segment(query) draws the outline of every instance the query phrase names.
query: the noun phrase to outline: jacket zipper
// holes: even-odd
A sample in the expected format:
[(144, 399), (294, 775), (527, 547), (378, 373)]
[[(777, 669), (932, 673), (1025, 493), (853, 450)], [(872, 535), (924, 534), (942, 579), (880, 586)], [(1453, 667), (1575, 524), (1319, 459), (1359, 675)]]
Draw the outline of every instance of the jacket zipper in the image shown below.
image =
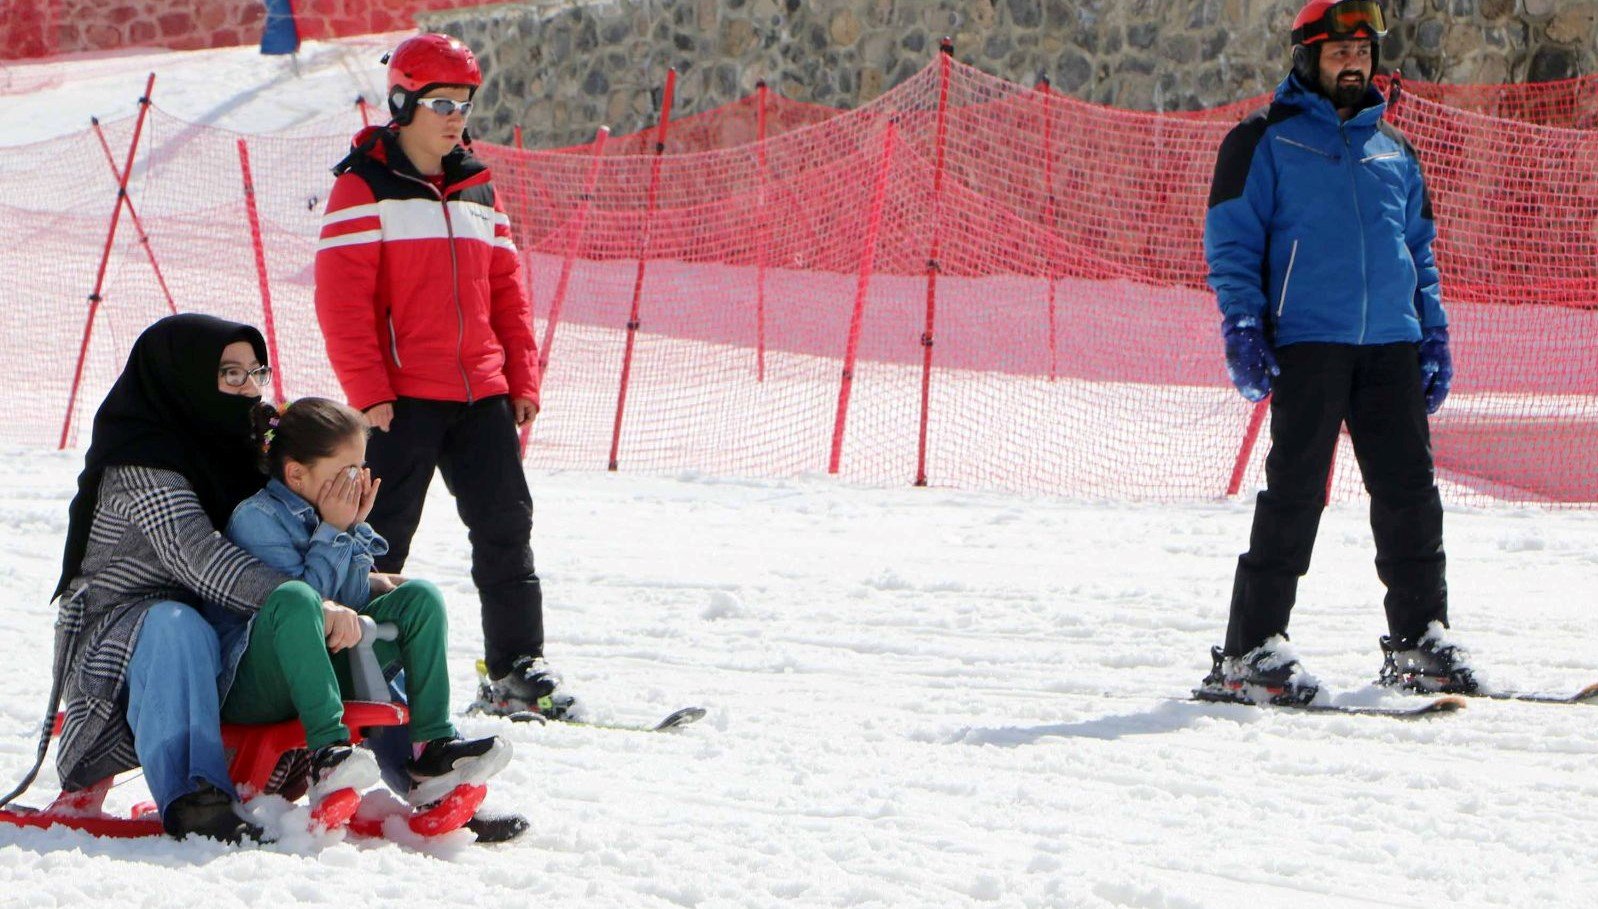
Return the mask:
[(1278, 135), (1273, 137), (1278, 141), (1316, 154), (1329, 159), (1335, 160), (1335, 156), (1313, 146), (1282, 136)]
[(429, 182), (393, 170), (396, 175), (427, 187), (439, 200), (443, 211), (450, 254), (452, 277), (452, 288), (457, 316), (457, 367), (462, 379), (468, 405), (475, 403), (469, 377), (465, 369), (462, 357), (464, 345), (464, 314), (460, 298), (458, 254), (454, 244), (453, 228), (446, 197), (442, 191)]
[(1280, 294), (1278, 307), (1276, 315), (1279, 321), (1283, 314), (1288, 287), (1296, 260), (1296, 254), (1299, 247), (1299, 240), (1294, 240), (1291, 248), (1290, 257)]
[(1359, 231), (1360, 245), (1360, 265), (1362, 297), (1361, 310), (1361, 329), (1357, 343), (1362, 345), (1368, 328), (1369, 282), (1365, 232), (1362, 214), (1359, 203), (1356, 170), (1356, 161), (1352, 153), (1352, 145), (1346, 130), (1346, 122), (1339, 127), (1347, 152), (1347, 167)]
[(1379, 160), (1401, 156), (1404, 153), (1401, 151), (1392, 151), (1371, 155), (1361, 159), (1360, 163), (1365, 164), (1375, 160)]
[(391, 339), (391, 354), (397, 368), (403, 368), (399, 355), (397, 340), (397, 333), (393, 321), (392, 312), (386, 317)]

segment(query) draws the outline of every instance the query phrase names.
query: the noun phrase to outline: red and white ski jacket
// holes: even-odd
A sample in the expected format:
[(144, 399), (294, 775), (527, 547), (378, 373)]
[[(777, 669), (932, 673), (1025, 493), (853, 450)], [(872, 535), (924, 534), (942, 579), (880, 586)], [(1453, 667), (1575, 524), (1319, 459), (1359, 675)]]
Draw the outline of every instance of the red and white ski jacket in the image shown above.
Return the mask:
[(350, 155), (334, 169), (336, 178), (325, 213), (315, 261), (316, 309), (331, 363), (350, 404), (362, 410), (402, 397), (469, 402), (501, 393), (538, 402), (539, 379), (530, 308), (520, 283), (520, 261), (487, 167), (460, 147), (443, 159), (443, 190), (419, 174), (400, 149), (394, 131), (372, 126), (356, 134)]

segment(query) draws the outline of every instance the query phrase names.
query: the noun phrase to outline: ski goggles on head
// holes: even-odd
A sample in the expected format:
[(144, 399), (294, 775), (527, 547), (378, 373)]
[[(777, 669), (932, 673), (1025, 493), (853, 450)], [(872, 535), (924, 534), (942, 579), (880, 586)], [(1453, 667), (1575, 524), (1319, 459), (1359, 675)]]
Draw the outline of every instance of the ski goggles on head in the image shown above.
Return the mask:
[(1346, 0), (1329, 7), (1321, 17), (1294, 29), (1291, 36), (1294, 44), (1305, 45), (1330, 40), (1344, 40), (1360, 38), (1377, 39), (1384, 37), (1387, 31), (1384, 15), (1380, 4), (1371, 0)]
[(442, 117), (447, 117), (458, 111), (463, 117), (468, 116), (473, 106), (472, 100), (460, 102), (447, 98), (420, 98), (417, 103), (419, 107), (423, 106), (427, 107), (434, 113)]

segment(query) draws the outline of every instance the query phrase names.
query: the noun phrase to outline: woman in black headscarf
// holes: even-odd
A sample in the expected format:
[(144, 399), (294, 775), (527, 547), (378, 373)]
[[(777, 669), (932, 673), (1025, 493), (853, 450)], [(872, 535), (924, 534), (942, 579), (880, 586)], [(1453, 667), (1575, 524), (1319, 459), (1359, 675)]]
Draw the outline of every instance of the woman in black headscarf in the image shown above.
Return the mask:
[[(222, 664), (217, 635), (197, 610), (208, 606), (250, 615), (287, 577), (235, 547), (219, 534), (236, 504), (262, 487), (248, 413), (270, 375), (263, 336), (253, 327), (195, 313), (163, 318), (139, 336), (124, 369), (95, 417), (91, 443), (71, 511), (62, 574), (55, 591), (59, 609), (50, 715), (66, 700), (56, 764), (65, 790), (79, 790), (121, 771), (141, 766), (169, 834), (196, 833), (228, 840), (260, 835), (237, 811), (221, 743), (218, 692)], [(45, 742), (21, 792), (44, 758)]]

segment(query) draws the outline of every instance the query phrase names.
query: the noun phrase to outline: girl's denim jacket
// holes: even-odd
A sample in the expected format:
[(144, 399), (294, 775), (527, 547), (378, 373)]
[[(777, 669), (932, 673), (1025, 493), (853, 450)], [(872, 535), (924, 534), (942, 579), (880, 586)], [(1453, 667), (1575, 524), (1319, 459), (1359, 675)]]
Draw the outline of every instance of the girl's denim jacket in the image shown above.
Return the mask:
[(277, 479), (271, 479), (265, 488), (236, 506), (224, 534), (229, 540), (269, 566), (307, 583), (325, 598), (358, 611), (370, 600), (369, 577), (375, 558), (388, 552), (388, 542), (364, 522), (355, 524), (345, 533), (322, 521), (313, 505)]

